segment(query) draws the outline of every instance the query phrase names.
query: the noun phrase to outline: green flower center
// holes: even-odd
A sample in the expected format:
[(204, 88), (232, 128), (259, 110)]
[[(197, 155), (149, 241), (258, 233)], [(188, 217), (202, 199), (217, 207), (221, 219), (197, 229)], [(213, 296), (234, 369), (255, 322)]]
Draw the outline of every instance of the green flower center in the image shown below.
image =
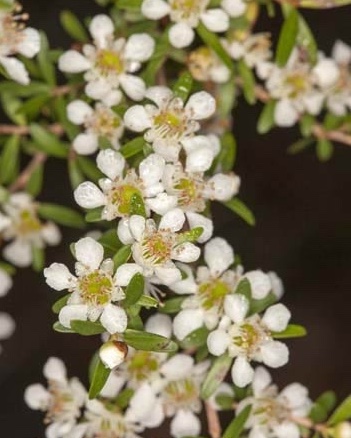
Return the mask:
[(208, 310), (214, 307), (223, 308), (224, 298), (230, 291), (228, 284), (219, 279), (213, 281), (204, 283), (201, 284), (198, 289), (198, 294), (201, 300), (202, 307), (207, 310)]
[(170, 110), (165, 110), (156, 115), (153, 120), (154, 124), (159, 132), (162, 136), (178, 136), (184, 131), (185, 127), (185, 123), (184, 118), (182, 113)]
[(193, 403), (197, 401), (199, 397), (199, 388), (197, 384), (189, 378), (169, 382), (167, 386), (164, 389), (164, 393), (167, 400), (166, 400), (170, 405), (175, 406), (179, 408), (188, 406)]
[(119, 185), (112, 189), (109, 195), (109, 199), (112, 204), (117, 208), (118, 212), (122, 215), (127, 215), (131, 213), (131, 201), (133, 196), (136, 195), (142, 199), (142, 195), (139, 189), (132, 185), (128, 184)]
[(191, 15), (195, 15), (200, 14), (203, 9), (205, 4), (204, 0), (173, 0), (171, 3), (171, 8), (176, 11), (182, 12), (182, 16), (183, 18), (187, 18), (191, 16)]
[(39, 232), (42, 228), (42, 224), (41, 223), (34, 212), (30, 210), (22, 210), (20, 213), (19, 218), (19, 222), (17, 225), (17, 230), (18, 234), (22, 235), (26, 235), (35, 233)]
[(142, 242), (143, 252), (143, 257), (151, 262), (155, 265), (163, 264), (168, 261), (171, 257), (171, 253), (173, 245), (173, 242), (170, 236), (162, 231), (157, 231), (152, 234), (147, 236)]
[(102, 75), (107, 75), (110, 73), (116, 73), (121, 74), (124, 70), (124, 65), (123, 61), (118, 53), (114, 51), (110, 50), (100, 50), (97, 57), (96, 64), (101, 71)]
[(96, 116), (92, 122), (91, 126), (95, 132), (102, 136), (109, 137), (117, 129), (121, 126), (121, 119), (112, 111), (108, 109), (103, 108), (99, 108), (97, 112)]
[(85, 303), (94, 306), (102, 306), (108, 304), (111, 300), (113, 289), (113, 282), (111, 276), (102, 272), (97, 270), (79, 278), (79, 288), (81, 297)]
[(197, 188), (195, 183), (192, 179), (183, 178), (179, 180), (179, 182), (175, 185), (175, 189), (179, 190), (181, 192), (179, 197), (179, 201), (180, 205), (189, 205), (196, 201), (198, 193), (197, 192)]
[(143, 381), (147, 379), (151, 374), (159, 369), (159, 363), (157, 359), (154, 354), (146, 351), (138, 351), (134, 353), (127, 365), (128, 371), (132, 379), (138, 381)]
[(300, 93), (304, 92), (307, 88), (307, 81), (305, 76), (301, 73), (295, 73), (290, 75), (285, 79), (285, 83), (293, 89), (290, 93), (290, 97), (293, 98), (297, 97)]

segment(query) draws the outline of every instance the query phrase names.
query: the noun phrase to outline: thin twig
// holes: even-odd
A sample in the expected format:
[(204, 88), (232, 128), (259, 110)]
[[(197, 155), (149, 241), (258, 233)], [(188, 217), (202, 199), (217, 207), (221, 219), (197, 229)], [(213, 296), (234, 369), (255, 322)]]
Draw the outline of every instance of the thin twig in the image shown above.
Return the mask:
[(14, 192), (22, 189), (26, 186), (32, 175), (36, 171), (40, 165), (46, 161), (47, 155), (43, 152), (37, 152), (32, 158), (31, 160), (11, 186), (9, 188), (9, 192)]
[(218, 413), (209, 402), (205, 402), (205, 407), (208, 426), (208, 430), (211, 437), (212, 438), (220, 438), (221, 436), (221, 427), (219, 418)]
[[(18, 135), (25, 136), (30, 134), (30, 127), (28, 126), (20, 126), (8, 124), (2, 124), (4, 125), (0, 125), (0, 135), (14, 135), (12, 134)], [(63, 127), (59, 123), (50, 124), (47, 128), (50, 132), (58, 136), (62, 136), (65, 132)]]

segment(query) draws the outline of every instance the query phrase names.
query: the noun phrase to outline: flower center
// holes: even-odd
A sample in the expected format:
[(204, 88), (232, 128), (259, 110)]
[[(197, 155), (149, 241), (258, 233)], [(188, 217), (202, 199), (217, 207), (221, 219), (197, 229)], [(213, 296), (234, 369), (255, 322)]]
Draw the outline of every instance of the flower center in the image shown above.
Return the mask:
[(23, 236), (39, 232), (42, 228), (42, 224), (41, 223), (34, 212), (30, 210), (22, 210), (20, 213), (19, 217), (19, 221), (16, 228), (17, 228), (17, 232), (18, 234)]
[(30, 16), (26, 13), (20, 13), (22, 9), (22, 6), (18, 4), (15, 4), (12, 10), (6, 13), (2, 12), (0, 15), (0, 46), (8, 46), (6, 47), (1, 47), (0, 51), (3, 55), (14, 53), (18, 44), (23, 40), (23, 36), (22, 32), (25, 28), (25, 21), (27, 21)]
[(78, 416), (77, 408), (75, 404), (74, 400), (71, 393), (64, 390), (61, 385), (53, 381), (49, 381), (49, 391), (51, 395), (50, 404), (44, 421), (48, 424), (56, 421), (57, 420), (61, 420), (71, 416), (74, 414)]
[(308, 85), (308, 81), (306, 80), (306, 76), (301, 73), (294, 73), (289, 75), (285, 78), (285, 82), (287, 86), (291, 88), (289, 95), (289, 97), (294, 98), (305, 91), (306, 91)]
[(124, 70), (124, 64), (120, 54), (112, 50), (102, 49), (98, 53), (96, 62), (97, 66), (100, 70), (102, 75), (107, 75), (113, 73), (121, 74)]
[(230, 292), (229, 285), (219, 279), (209, 282), (203, 283), (199, 286), (198, 290), (198, 294), (200, 298), (202, 307), (207, 310), (212, 309), (210, 308), (216, 307), (222, 310), (225, 296)]
[(186, 19), (198, 17), (203, 11), (207, 5), (208, 1), (206, 0), (172, 0), (170, 4), (172, 11), (180, 17), (177, 19)]
[(111, 110), (109, 108), (99, 107), (96, 111), (92, 119), (88, 122), (87, 127), (89, 127), (96, 133), (102, 136), (107, 137), (113, 136), (114, 132), (121, 126), (121, 119)]
[(193, 203), (197, 200), (198, 196), (197, 186), (195, 181), (189, 178), (181, 178), (177, 184), (175, 186), (176, 189), (180, 191), (179, 197), (178, 198), (179, 204), (183, 206), (188, 205)]
[(167, 108), (154, 117), (154, 124), (160, 135), (164, 137), (179, 137), (183, 133), (185, 126), (185, 122), (183, 113), (179, 108), (178, 112), (176, 109), (172, 110)]
[(149, 235), (144, 238), (142, 242), (143, 258), (147, 260), (154, 265), (161, 265), (165, 263), (171, 259), (171, 253), (174, 242), (173, 236), (167, 232), (163, 231), (157, 231)]
[(128, 372), (132, 380), (143, 381), (150, 377), (151, 374), (155, 372), (159, 369), (159, 362), (154, 354), (150, 352), (144, 351), (136, 351), (133, 355), (128, 362), (127, 366)]
[(181, 380), (168, 382), (168, 385), (164, 388), (165, 404), (179, 409), (189, 407), (198, 401), (199, 397), (199, 387), (191, 378), (187, 378)]
[(267, 340), (272, 339), (269, 333), (258, 321), (250, 320), (243, 324), (237, 329), (236, 327), (233, 338), (233, 343), (242, 350), (249, 356), (254, 355), (260, 345)]
[(105, 305), (111, 301), (112, 294), (113, 290), (113, 282), (111, 276), (98, 270), (97, 270), (90, 273), (79, 278), (78, 285), (81, 297), (84, 302), (89, 305), (96, 306), (101, 306)]
[(277, 401), (276, 399), (268, 397), (264, 397), (257, 400), (257, 405), (252, 413), (255, 415), (260, 416), (260, 422), (265, 424), (270, 423), (278, 423), (282, 422), (290, 416), (290, 410), (283, 404)]
[(115, 216), (124, 215), (129, 215), (131, 212), (131, 201), (133, 196), (137, 195), (142, 198), (142, 195), (139, 189), (133, 185), (129, 184), (116, 184), (111, 190), (108, 196), (110, 203), (114, 205), (117, 211)]

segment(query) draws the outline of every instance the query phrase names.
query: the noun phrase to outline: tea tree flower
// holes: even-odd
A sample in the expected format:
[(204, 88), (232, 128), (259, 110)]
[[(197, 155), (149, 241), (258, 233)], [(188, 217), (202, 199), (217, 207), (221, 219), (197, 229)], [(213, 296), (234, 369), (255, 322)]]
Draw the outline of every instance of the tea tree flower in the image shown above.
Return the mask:
[(99, 147), (99, 139), (107, 139), (114, 149), (120, 149), (119, 141), (123, 134), (124, 128), (123, 122), (119, 116), (109, 107), (101, 103), (96, 104), (94, 109), (84, 101), (80, 100), (75, 100), (68, 105), (67, 110), (68, 119), (73, 123), (77, 125), (83, 125), (85, 129), (85, 132), (78, 135), (73, 142), (73, 146), (76, 152), (83, 155), (88, 155), (97, 151)]
[(7, 295), (7, 294), (12, 287), (13, 283), (12, 278), (4, 269), (0, 268), (0, 297)]
[(187, 63), (189, 70), (194, 78), (198, 81), (204, 82), (211, 81), (215, 83), (224, 83), (228, 81), (230, 77), (230, 71), (210, 48), (206, 46), (202, 46), (197, 49), (191, 52), (187, 60)]
[(229, 355), (235, 359), (231, 372), (233, 381), (238, 387), (244, 387), (252, 381), (254, 371), (250, 364), (251, 361), (261, 362), (273, 368), (277, 368), (285, 365), (288, 361), (288, 350), (285, 344), (274, 340), (272, 336), (272, 332), (282, 332), (287, 326), (291, 315), (288, 309), (282, 304), (277, 304), (272, 306), (267, 309), (262, 317), (257, 314), (251, 316), (247, 316), (249, 308), (249, 301), (243, 296), (239, 294), (235, 294), (226, 296), (224, 304), (225, 316), (221, 321), (218, 328), (210, 333), (207, 340), (207, 344), (210, 352), (218, 357), (228, 350)]
[(121, 241), (125, 244), (131, 244), (133, 257), (136, 263), (142, 268), (144, 276), (149, 277), (155, 276), (158, 280), (167, 285), (181, 279), (181, 272), (173, 261), (180, 261), (186, 263), (190, 263), (196, 261), (200, 255), (200, 249), (188, 240), (187, 234), (178, 232), (183, 228), (186, 218), (182, 210), (177, 208), (169, 211), (162, 217), (158, 227), (153, 219), (146, 219), (138, 215), (134, 215), (127, 219), (122, 219), (118, 225), (118, 235)]
[(59, 313), (59, 322), (69, 328), (72, 320), (81, 320), (100, 321), (103, 326), (111, 334), (124, 332), (127, 326), (127, 316), (125, 310), (115, 304), (125, 298), (122, 287), (127, 285), (132, 277), (139, 269), (135, 264), (122, 264), (114, 275), (113, 261), (109, 259), (103, 259), (104, 255), (103, 246), (88, 236), (79, 240), (74, 246), (75, 256), (77, 260), (75, 267), (76, 276), (72, 275), (66, 266), (60, 263), (54, 263), (43, 271), (48, 285), (58, 291), (68, 289), (71, 294), (66, 304)]
[(294, 422), (307, 417), (313, 404), (308, 396), (308, 389), (298, 383), (292, 383), (279, 392), (277, 386), (272, 383), (271, 376), (264, 367), (258, 367), (255, 371), (252, 384), (253, 395), (241, 401), (236, 409), (238, 413), (248, 404), (252, 405), (251, 413), (245, 427), (250, 430), (250, 436), (266, 438), (274, 437), (278, 438), (297, 437), (302, 436), (299, 429), (298, 425)]
[(3, 207), (4, 215), (0, 213), (0, 233), (2, 238), (6, 241), (11, 241), (3, 250), (4, 257), (10, 262), (19, 267), (25, 267), (31, 265), (33, 258), (33, 250), (36, 248), (43, 248), (47, 245), (57, 245), (61, 239), (61, 235), (57, 226), (53, 222), (42, 223), (38, 217), (37, 212), (37, 206), (30, 195), (24, 192), (20, 192), (11, 195), (9, 199)]
[(184, 0), (144, 0), (141, 7), (142, 14), (147, 18), (153, 20), (158, 20), (168, 16), (173, 23), (169, 31), (169, 39), (171, 44), (177, 48), (183, 48), (188, 46), (194, 41), (195, 34), (194, 30), (201, 21), (211, 32), (225, 32), (229, 27), (229, 16), (233, 10), (232, 1), (224, 0), (225, 8), (209, 8), (210, 0), (192, 0), (188, 1)]
[(0, 63), (10, 78), (23, 85), (28, 85), (30, 81), (28, 73), (24, 65), (20, 60), (16, 59), (13, 55), (19, 54), (25, 57), (30, 58), (34, 57), (40, 50), (40, 36), (38, 31), (33, 28), (25, 26), (25, 22), (28, 18), (28, 14), (21, 12), (22, 8), (18, 3), (14, 3), (11, 9), (0, 9)]
[(136, 132), (145, 132), (144, 137), (146, 141), (152, 144), (154, 151), (164, 157), (166, 161), (176, 162), (182, 147), (186, 150), (189, 159), (189, 154), (196, 152), (196, 161), (194, 154), (192, 162), (199, 161), (197, 166), (187, 164), (187, 171), (208, 171), (214, 157), (219, 151), (219, 144), (213, 144), (213, 137), (193, 136), (200, 128), (199, 120), (206, 119), (214, 114), (216, 106), (214, 98), (208, 93), (203, 91), (195, 93), (184, 103), (182, 99), (174, 96), (173, 92), (168, 88), (163, 86), (155, 86), (148, 89), (145, 96), (154, 103), (143, 106), (139, 105), (133, 106), (126, 111), (124, 121), (127, 128)]
[(65, 364), (59, 358), (50, 357), (44, 366), (43, 373), (48, 381), (48, 387), (46, 388), (40, 384), (34, 384), (29, 386), (25, 391), (24, 398), (27, 405), (32, 409), (46, 412), (45, 423), (49, 424), (46, 430), (46, 436), (56, 438), (67, 438), (72, 430), (81, 414), (81, 409), (87, 397), (85, 389), (77, 378), (67, 379)]
[(176, 205), (176, 199), (164, 193), (164, 189), (161, 180), (164, 171), (165, 163), (164, 159), (160, 156), (156, 154), (152, 154), (143, 160), (139, 165), (138, 173), (132, 168), (126, 171), (124, 176), (125, 167), (126, 163), (124, 157), (118, 152), (109, 149), (105, 149), (98, 154), (97, 161), (97, 167), (108, 177), (99, 181), (100, 189), (93, 182), (85, 182), (79, 185), (74, 194), (76, 202), (82, 207), (87, 209), (99, 207), (103, 207), (101, 218), (105, 220), (112, 220), (116, 218), (127, 217), (132, 214), (132, 204), (136, 196), (144, 205), (149, 216), (151, 209), (160, 214), (170, 209)]
[(59, 69), (67, 73), (84, 73), (84, 77), (87, 82), (85, 89), (86, 94), (94, 100), (99, 100), (110, 106), (118, 104), (122, 96), (120, 87), (130, 99), (138, 101), (144, 97), (145, 83), (141, 78), (133, 74), (140, 69), (142, 64), (150, 58), (154, 50), (154, 41), (147, 33), (133, 34), (128, 39), (122, 38), (114, 39), (114, 25), (111, 19), (105, 15), (97, 15), (91, 21), (89, 29), (94, 41), (94, 45), (88, 44), (83, 46), (83, 55), (75, 50), (69, 50), (62, 55), (59, 61)]
[[(12, 336), (12, 335), (15, 330), (16, 325), (15, 322), (12, 317), (8, 314), (4, 312), (0, 312), (0, 341), (5, 340)], [(0, 352), (2, 351), (2, 347), (0, 344)]]

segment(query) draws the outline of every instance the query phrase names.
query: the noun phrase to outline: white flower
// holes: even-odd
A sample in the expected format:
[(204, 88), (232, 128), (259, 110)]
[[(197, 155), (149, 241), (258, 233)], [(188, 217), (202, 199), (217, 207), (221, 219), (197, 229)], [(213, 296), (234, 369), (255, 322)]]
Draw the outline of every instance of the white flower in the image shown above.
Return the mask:
[(226, 174), (218, 173), (209, 178), (205, 176), (203, 172), (185, 172), (181, 163), (175, 164), (166, 164), (162, 181), (166, 191), (169, 195), (176, 198), (178, 206), (184, 211), (203, 212), (206, 207), (206, 200), (225, 202), (231, 199), (238, 193), (240, 185), (240, 178), (233, 173)]
[(187, 156), (192, 153), (201, 164), (201, 168), (197, 168), (193, 165), (189, 171), (207, 171), (211, 165), (213, 158), (219, 151), (219, 145), (212, 137), (198, 136), (193, 136), (200, 128), (199, 120), (206, 119), (214, 114), (216, 106), (214, 98), (208, 93), (203, 91), (192, 94), (185, 104), (181, 98), (175, 96), (169, 88), (162, 86), (155, 86), (148, 89), (145, 96), (155, 103), (144, 105), (135, 105), (128, 109), (123, 117), (126, 127), (135, 132), (145, 132), (144, 137), (146, 141), (151, 143), (155, 152), (164, 157), (167, 161), (176, 162), (182, 147), (186, 150)]
[(125, 244), (132, 244), (132, 252), (134, 260), (143, 270), (143, 275), (147, 277), (155, 276), (163, 284), (168, 285), (181, 279), (181, 273), (179, 269), (172, 260), (188, 263), (196, 261), (200, 255), (200, 249), (189, 241), (188, 234), (178, 232), (183, 228), (186, 218), (182, 210), (177, 208), (169, 211), (162, 217), (158, 227), (153, 219), (146, 219), (138, 215), (134, 215), (127, 219), (120, 220), (118, 227), (118, 235), (121, 241)]
[(287, 363), (289, 353), (287, 347), (282, 343), (273, 339), (273, 332), (282, 332), (287, 326), (291, 315), (288, 309), (282, 304), (277, 304), (272, 306), (267, 309), (261, 318), (257, 313), (251, 316), (247, 316), (249, 309), (249, 302), (242, 294), (226, 295), (224, 306), (226, 315), (219, 324), (219, 328), (209, 334), (207, 341), (208, 348), (211, 353), (217, 356), (222, 355), (226, 350), (232, 358), (236, 358), (232, 368), (232, 378), (234, 383), (239, 387), (243, 387), (249, 384), (252, 380), (254, 373), (253, 369), (249, 363), (252, 361), (262, 362), (268, 366), (275, 368), (281, 367)]
[(73, 142), (73, 146), (76, 152), (83, 155), (88, 155), (97, 151), (99, 147), (99, 139), (107, 139), (115, 150), (120, 148), (119, 141), (123, 134), (124, 129), (123, 122), (119, 116), (109, 107), (101, 103), (96, 104), (94, 109), (84, 101), (80, 100), (76, 100), (67, 105), (67, 111), (68, 119), (73, 123), (77, 125), (83, 125), (85, 129), (85, 132), (78, 135)]
[(346, 421), (341, 423), (340, 423), (335, 427), (335, 431), (334, 433), (335, 438), (351, 438), (351, 423)]
[(42, 223), (37, 216), (37, 207), (30, 195), (23, 192), (12, 194), (3, 208), (6, 215), (0, 215), (0, 232), (2, 237), (5, 241), (12, 240), (3, 250), (4, 257), (10, 262), (19, 267), (25, 267), (31, 265), (33, 258), (33, 250), (36, 248), (42, 248), (48, 245), (57, 245), (61, 239), (61, 235), (57, 226), (53, 222)]
[(279, 393), (277, 386), (271, 383), (271, 377), (267, 370), (262, 367), (258, 367), (255, 371), (252, 384), (253, 395), (241, 401), (238, 406), (237, 410), (238, 414), (248, 404), (252, 405), (251, 413), (245, 427), (251, 430), (249, 437), (276, 438), (299, 438), (301, 435), (298, 425), (294, 422), (307, 417), (310, 411), (312, 405), (311, 401), (308, 397), (308, 391), (305, 387), (298, 383), (294, 383), (287, 386)]
[(205, 245), (204, 252), (204, 258), (207, 266), (200, 266), (197, 270), (196, 281), (190, 268), (186, 265), (182, 266), (183, 271), (187, 274), (187, 278), (170, 285), (170, 289), (179, 294), (192, 294), (182, 302), (182, 310), (174, 317), (174, 333), (179, 340), (182, 340), (193, 331), (205, 325), (208, 329), (212, 330), (218, 325), (219, 319), (224, 315), (224, 300), (227, 295), (233, 293), (241, 274), (241, 270), (237, 271), (227, 269), (234, 263), (234, 251), (224, 239), (218, 237), (211, 240)]
[(12, 287), (13, 283), (11, 276), (7, 273), (4, 269), (0, 268), (0, 297), (2, 297), (6, 295)]
[(85, 72), (84, 78), (88, 83), (85, 89), (86, 94), (94, 100), (99, 100), (109, 106), (118, 105), (122, 96), (120, 87), (130, 99), (137, 101), (143, 99), (145, 91), (145, 83), (141, 78), (132, 74), (139, 70), (142, 63), (150, 58), (154, 50), (154, 41), (147, 33), (133, 34), (128, 39), (122, 38), (114, 39), (114, 25), (111, 19), (105, 15), (97, 15), (92, 20), (89, 28), (94, 41), (94, 45), (84, 45), (82, 54), (74, 50), (69, 50), (60, 57), (59, 62), (60, 70), (67, 73), (78, 73)]
[(81, 414), (81, 409), (87, 397), (85, 389), (77, 378), (67, 379), (65, 365), (59, 358), (50, 357), (44, 367), (43, 372), (48, 381), (48, 386), (47, 390), (42, 384), (34, 384), (27, 387), (24, 396), (26, 404), (32, 409), (46, 412), (46, 423), (50, 423), (46, 431), (46, 436), (51, 438), (66, 438), (68, 433), (71, 432)]
[[(8, 314), (4, 312), (0, 312), (0, 340), (5, 340), (12, 336), (16, 326), (15, 322), (12, 317)], [(0, 353), (2, 349), (2, 348), (0, 344)]]
[(198, 81), (204, 82), (211, 81), (215, 83), (225, 83), (229, 80), (230, 76), (230, 70), (210, 48), (206, 46), (201, 46), (201, 47), (191, 52), (187, 60), (187, 64), (190, 71), (193, 77)]
[(75, 200), (81, 207), (89, 209), (99, 207), (103, 207), (101, 218), (105, 220), (111, 220), (122, 217), (129, 217), (132, 213), (133, 203), (143, 203), (149, 217), (150, 209), (160, 214), (162, 214), (176, 205), (176, 199), (164, 193), (164, 189), (161, 180), (164, 171), (165, 163), (164, 159), (160, 156), (156, 154), (151, 154), (140, 163), (138, 167), (138, 173), (132, 168), (125, 172), (126, 161), (120, 153), (111, 149), (106, 149), (99, 152), (97, 159), (97, 167), (108, 177), (99, 181), (100, 188), (91, 182), (85, 182), (79, 185), (74, 193)]
[(133, 275), (141, 271), (139, 267), (132, 263), (121, 265), (114, 274), (113, 260), (109, 259), (103, 259), (103, 246), (88, 236), (79, 240), (74, 246), (76, 261), (75, 268), (76, 276), (72, 275), (64, 264), (54, 263), (44, 270), (47, 284), (54, 289), (59, 291), (68, 289), (71, 294), (66, 304), (59, 313), (59, 322), (69, 328), (72, 320), (86, 320), (95, 321), (99, 319), (103, 327), (111, 334), (124, 332), (127, 327), (127, 315), (124, 309), (115, 304), (125, 298), (122, 286), (127, 286)]
[(15, 3), (10, 11), (4, 9), (0, 11), (0, 63), (10, 77), (21, 84), (28, 85), (30, 81), (28, 73), (23, 63), (14, 57), (13, 55), (19, 54), (25, 57), (30, 58), (34, 57), (40, 50), (40, 37), (39, 33), (36, 29), (29, 27), (26, 28), (23, 23), (28, 18), (27, 14), (20, 13), (22, 8), (19, 4)]
[[(255, 271), (250, 271), (246, 273), (242, 278), (244, 278), (248, 280), (250, 284), (252, 298), (258, 300), (265, 298), (269, 294), (273, 287), (271, 279), (272, 277), (265, 273), (260, 270), (253, 270)], [(274, 277), (273, 280), (274, 282)]]
[(210, 0), (179, 0), (175, 1), (169, 0), (143, 0), (141, 10), (144, 16), (152, 20), (158, 20), (168, 16), (173, 23), (169, 31), (169, 39), (172, 45), (177, 48), (183, 48), (188, 46), (193, 42), (195, 35), (194, 28), (196, 28), (201, 21), (205, 27), (214, 32), (225, 32), (229, 27), (229, 14), (231, 15), (232, 8), (228, 1), (224, 1), (226, 8), (209, 8)]

